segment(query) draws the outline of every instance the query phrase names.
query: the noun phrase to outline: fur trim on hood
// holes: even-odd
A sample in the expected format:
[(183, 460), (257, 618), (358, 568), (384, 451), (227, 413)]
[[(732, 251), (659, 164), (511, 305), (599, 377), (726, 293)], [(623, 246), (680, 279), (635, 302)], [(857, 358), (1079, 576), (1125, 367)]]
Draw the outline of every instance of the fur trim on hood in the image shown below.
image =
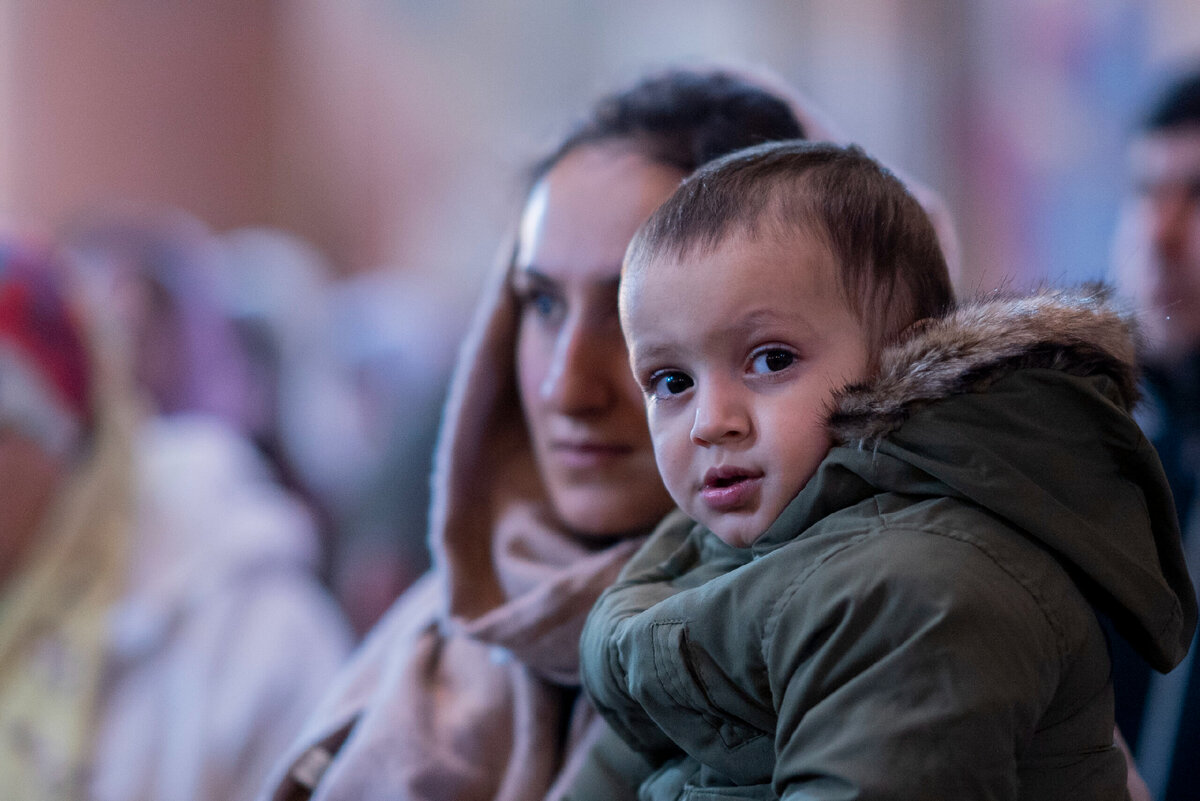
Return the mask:
[(829, 423), (836, 442), (868, 449), (897, 429), (915, 410), (928, 403), (948, 396), (977, 392), (1020, 368), (1049, 368), (1080, 376), (1107, 375), (1116, 382), (1125, 411), (1131, 410), (1139, 398), (1136, 356), (1138, 337), (1134, 316), (1114, 302), (1110, 288), (1099, 283), (1072, 289), (1046, 289), (1026, 297), (999, 293), (961, 304), (941, 318), (924, 320), (912, 326), (899, 342), (884, 349), (877, 374), (872, 380), (846, 388), (835, 400)]

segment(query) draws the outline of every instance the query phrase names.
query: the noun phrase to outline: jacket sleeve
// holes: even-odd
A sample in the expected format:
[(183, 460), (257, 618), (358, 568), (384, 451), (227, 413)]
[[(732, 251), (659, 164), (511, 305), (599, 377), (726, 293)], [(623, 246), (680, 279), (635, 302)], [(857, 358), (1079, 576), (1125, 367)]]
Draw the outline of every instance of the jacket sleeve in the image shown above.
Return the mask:
[(689, 532), (693, 524), (685, 517), (673, 514), (666, 519), (629, 562), (616, 583), (602, 594), (587, 619), (580, 642), (581, 655), (580, 666), (583, 687), (600, 713), (623, 740), (655, 762), (676, 751), (674, 745), (663, 734), (630, 694), (622, 643), (632, 619), (677, 591), (672, 584), (670, 572), (663, 569), (664, 562), (678, 560), (690, 547)]
[(653, 770), (651, 763), (613, 731), (603, 720), (596, 719), (577, 753), (561, 774), (570, 777), (569, 785), (562, 789), (561, 795), (550, 794), (549, 798), (559, 801), (635, 801), (640, 784)]
[(784, 799), (903, 799), (936, 798), (1013, 799), (1018, 797), (1017, 759), (1057, 686), (1064, 646), (1048, 613), (1026, 586), (975, 546), (952, 537), (890, 530), (887, 536), (847, 547), (830, 557), (781, 596), (765, 624), (764, 654), (777, 707), (775, 791)]

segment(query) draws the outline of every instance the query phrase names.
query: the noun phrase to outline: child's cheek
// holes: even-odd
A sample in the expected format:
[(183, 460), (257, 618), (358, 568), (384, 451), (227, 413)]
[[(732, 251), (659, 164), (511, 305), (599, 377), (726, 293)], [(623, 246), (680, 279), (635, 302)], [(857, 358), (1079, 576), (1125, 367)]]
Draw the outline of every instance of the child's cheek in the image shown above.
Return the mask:
[(661, 418), (652, 416), (650, 421), (652, 442), (658, 470), (669, 493), (677, 505), (682, 506), (686, 503), (686, 493), (684, 489), (689, 481), (687, 475), (690, 462), (690, 436), (675, 420), (675, 425)]

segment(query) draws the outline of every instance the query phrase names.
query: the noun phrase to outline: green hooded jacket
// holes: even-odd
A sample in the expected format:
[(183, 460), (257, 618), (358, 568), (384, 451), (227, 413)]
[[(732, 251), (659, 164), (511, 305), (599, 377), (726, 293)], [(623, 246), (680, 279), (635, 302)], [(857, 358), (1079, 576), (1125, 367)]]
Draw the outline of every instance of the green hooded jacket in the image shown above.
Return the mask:
[[(1184, 564), (1173, 503), (1156, 454), (1130, 416), (1137, 381), (1132, 323), (1098, 290), (966, 303), (884, 352), (876, 379), (841, 392), (829, 417), (836, 445), (794, 501), (750, 548), (734, 549), (680, 515), (667, 519), (589, 616), (581, 647), (584, 685), (615, 731), (657, 769), (641, 786), (642, 799), (1124, 799), (1125, 762), (1113, 742), (1113, 702), (1106, 640), (1099, 619), (1103, 615), (1157, 669), (1167, 671), (1183, 658), (1196, 622), (1196, 599)], [(575, 788), (576, 799), (603, 793), (595, 786)]]

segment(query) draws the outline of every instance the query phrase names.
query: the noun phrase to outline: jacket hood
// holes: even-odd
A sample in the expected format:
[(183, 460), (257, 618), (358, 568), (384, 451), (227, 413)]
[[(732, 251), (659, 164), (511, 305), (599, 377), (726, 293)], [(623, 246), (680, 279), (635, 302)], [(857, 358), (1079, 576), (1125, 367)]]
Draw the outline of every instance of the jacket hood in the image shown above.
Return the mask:
[(1047, 291), (1028, 296), (994, 295), (962, 304), (944, 317), (916, 324), (900, 342), (884, 350), (875, 379), (842, 391), (828, 419), (838, 444), (821, 471), (847, 468), (878, 491), (951, 495), (978, 505), (1029, 535), (1054, 554), (1093, 603), (1156, 669), (1167, 671), (1185, 656), (1196, 622), (1196, 599), (1183, 556), (1175, 507), (1158, 456), (1129, 414), (1138, 399), (1137, 330), (1132, 315), (1118, 307), (1103, 286)]

